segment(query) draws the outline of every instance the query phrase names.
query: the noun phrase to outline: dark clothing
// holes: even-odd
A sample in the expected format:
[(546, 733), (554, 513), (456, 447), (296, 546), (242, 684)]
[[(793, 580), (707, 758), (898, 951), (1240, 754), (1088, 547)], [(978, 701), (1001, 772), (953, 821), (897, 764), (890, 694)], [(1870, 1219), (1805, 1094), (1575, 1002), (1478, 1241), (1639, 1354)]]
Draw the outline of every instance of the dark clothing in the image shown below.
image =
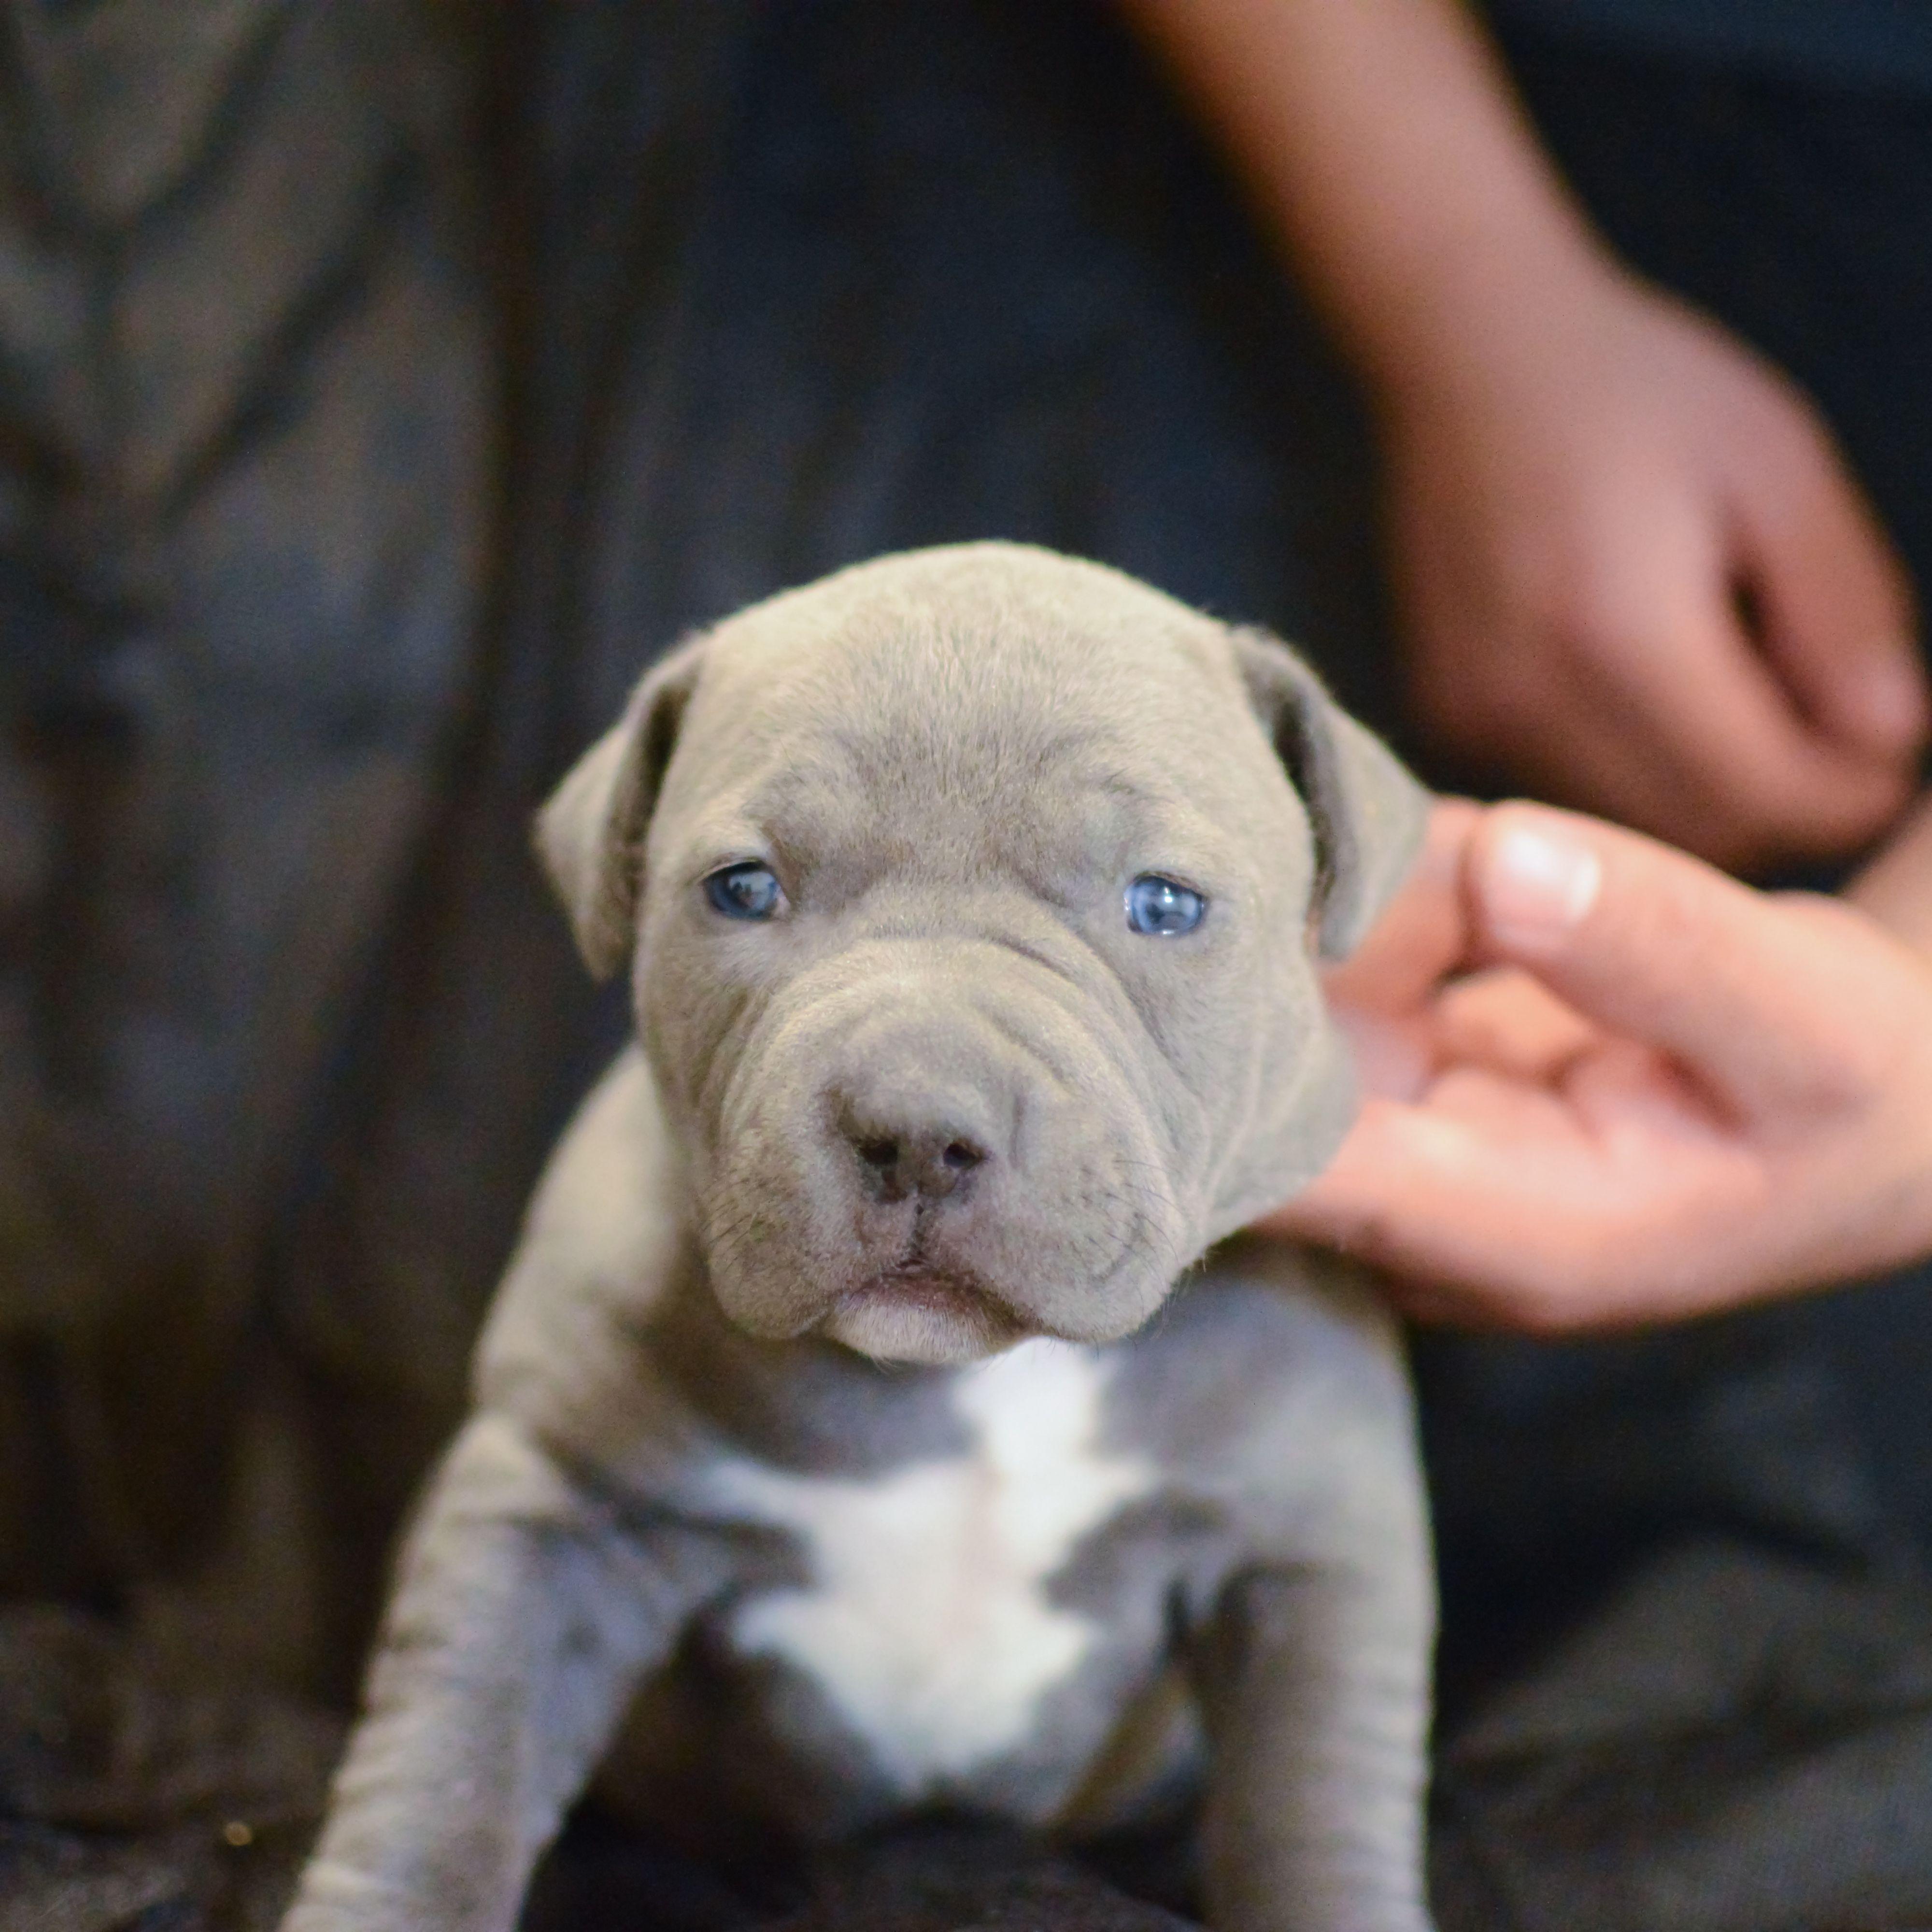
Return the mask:
[[(140, 8), (61, 10), (3, 0), (0, 284), (0, 799), (41, 841), (0, 887), (0, 1585), (115, 1601), (131, 1577), (194, 1554), (234, 1402), (292, 1387), (321, 1577), (355, 1628), (408, 1481), (460, 1400), (466, 1346), (548, 1141), (624, 1024), (621, 998), (585, 984), (526, 853), (527, 814), (644, 665), (687, 627), (854, 558), (911, 543), (1004, 535), (1091, 554), (1306, 644), (1354, 708), (1400, 734), (1362, 412), (1199, 136), (1106, 9), (1008, 0), (765, 0), (510, 7), (476, 125), (404, 111), (463, 85), (446, 42), (394, 42), (344, 5), (206, 5), (233, 37), (140, 36)], [(1562, 1347), (1436, 1337), (1418, 1348), (1446, 1602), (1438, 1906), (1447, 1928), (1818, 1928), (1932, 1921), (1932, 1270), (1642, 1340)], [(1600, 46), (1510, 18), (1502, 37), (1534, 116), (1617, 245), (1779, 358), (1820, 399), (1922, 584), (1932, 573), (1932, 103)], [(249, 350), (186, 326), (117, 364), (115, 314), (241, 316), (250, 292)], [(321, 45), (348, 67), (307, 134), (290, 121)], [(0, 1810), (64, 1828), (80, 1815), (0, 1780)], [(51, 1336), (30, 1293), (67, 1268), (81, 1283)], [(278, 1558), (292, 1538), (274, 1485), (248, 1490)], [(158, 1386), (172, 1460), (143, 1457)], [(281, 201), (265, 154), (309, 158)], [(647, 1929), (648, 1880), (611, 1919)]]
[(1908, 91), (1932, 90), (1932, 7), (1924, 0), (1489, 0), (1490, 10), (1501, 19), (1622, 50), (1741, 70), (1774, 74), (1808, 85)]
[[(1796, 376), (1818, 400), (1918, 584), (1932, 584), (1932, 384), (1916, 367), (1918, 332), (1932, 324), (1932, 101), (1865, 99), (1768, 78), (1682, 70), (1649, 58), (1585, 52), (1552, 36), (1513, 34), (1507, 43), (1516, 74), (1548, 142), (1618, 250), (1659, 281), (1707, 307)], [(1496, 1342), (1435, 1344), (1438, 1358), (1485, 1363), (1497, 1393), (1492, 1421), (1514, 1406), (1534, 1432), (1563, 1415), (1567, 1432), (1600, 1387), (1611, 1411), (1627, 1415), (1666, 1394), (1646, 1365), (1705, 1360), (1708, 1376), (1730, 1377), (1762, 1347), (1800, 1378), (1818, 1377), (1810, 1396), (1840, 1412), (1838, 1422), (1760, 1421), (1737, 1461), (1766, 1472), (1796, 1442), (1857, 1443), (1858, 1480), (1846, 1465), (1808, 1482), (1790, 1466), (1762, 1484), (1765, 1497), (1834, 1495), (1838, 1540), (1850, 1532), (1852, 1491), (1864, 1492), (1864, 1526), (1848, 1539), (1868, 1558), (1932, 1553), (1932, 1431), (1921, 1432), (1916, 1392), (1932, 1359), (1918, 1336), (1932, 1274), (1920, 1270), (1899, 1283), (1742, 1316), (1646, 1341), (1559, 1348)], [(1802, 1542), (1820, 1540), (1823, 1519), (1789, 1532)]]
[[(1932, 1826), (1910, 1795), (1932, 1772), (1931, 1430), (1921, 1394), (1932, 1371), (1932, 1265), (1892, 1280), (1640, 1338), (1553, 1347), (1504, 1340), (1424, 1339), (1418, 1352), (1443, 1570), (1447, 1753), (1438, 1846), (1476, 1922), (1516, 1925), (1904, 1924), (1932, 1917)], [(1932, 321), (1932, 98), (1814, 86), (1793, 78), (1592, 47), (1554, 32), (1504, 31), (1512, 65), (1545, 138), (1612, 241), (1639, 268), (1709, 309), (1792, 373), (1820, 402), (1920, 586), (1932, 583), (1932, 391), (1913, 344)]]

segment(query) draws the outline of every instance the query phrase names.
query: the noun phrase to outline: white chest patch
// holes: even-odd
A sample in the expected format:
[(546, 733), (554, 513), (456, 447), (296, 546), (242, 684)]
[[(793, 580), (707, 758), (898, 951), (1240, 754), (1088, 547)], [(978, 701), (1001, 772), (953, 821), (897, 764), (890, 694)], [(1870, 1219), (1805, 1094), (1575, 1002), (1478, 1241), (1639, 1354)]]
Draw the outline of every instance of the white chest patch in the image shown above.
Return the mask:
[(812, 1676), (908, 1798), (1022, 1742), (1042, 1694), (1079, 1666), (1098, 1633), (1092, 1620), (1049, 1602), (1042, 1588), (1081, 1537), (1154, 1484), (1154, 1469), (1138, 1459), (1100, 1454), (1094, 1441), (1107, 1370), (1090, 1351), (1040, 1338), (962, 1374), (954, 1400), (976, 1438), (969, 1452), (866, 1480), (812, 1479), (739, 1462), (720, 1472), (723, 1497), (743, 1514), (794, 1531), (807, 1546), (814, 1580), (809, 1587), (775, 1592), (747, 1603), (734, 1624), (736, 1640), (748, 1652), (779, 1655)]

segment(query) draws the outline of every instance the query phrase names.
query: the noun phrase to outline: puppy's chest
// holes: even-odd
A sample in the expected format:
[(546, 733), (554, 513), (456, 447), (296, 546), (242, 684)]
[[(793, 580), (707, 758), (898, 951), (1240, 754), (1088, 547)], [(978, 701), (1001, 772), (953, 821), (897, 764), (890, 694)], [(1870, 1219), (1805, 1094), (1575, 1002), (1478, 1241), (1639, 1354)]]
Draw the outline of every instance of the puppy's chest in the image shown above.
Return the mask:
[(979, 1768), (1035, 1747), (1044, 1706), (1074, 1680), (1127, 1670), (1113, 1618), (1070, 1585), (1084, 1543), (1157, 1484), (1151, 1462), (1102, 1442), (1102, 1413), (1109, 1370), (1106, 1358), (1062, 1343), (1036, 1340), (961, 1375), (951, 1396), (970, 1438), (962, 1453), (914, 1462), (867, 1479), (812, 1478), (743, 1461), (716, 1472), (714, 1494), (741, 1518), (786, 1529), (800, 1540), (808, 1581), (750, 1598), (730, 1617), (726, 1636), (741, 1654), (774, 1659), (802, 1674), (895, 1791), (907, 1798), (966, 1789)]

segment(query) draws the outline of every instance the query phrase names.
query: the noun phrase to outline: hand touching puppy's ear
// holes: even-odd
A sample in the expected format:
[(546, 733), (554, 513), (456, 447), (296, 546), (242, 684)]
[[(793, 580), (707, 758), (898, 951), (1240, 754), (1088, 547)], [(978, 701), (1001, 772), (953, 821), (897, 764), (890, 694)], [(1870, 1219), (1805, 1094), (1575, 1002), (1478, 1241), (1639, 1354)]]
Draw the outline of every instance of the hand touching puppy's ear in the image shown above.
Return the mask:
[(1338, 707), (1312, 670), (1280, 640), (1258, 628), (1238, 628), (1230, 633), (1238, 665), (1252, 704), (1308, 812), (1315, 838), (1317, 873), (1311, 913), (1321, 958), (1332, 961), (1345, 958), (1359, 944), (1403, 882), (1420, 852), (1427, 822), (1430, 796), (1380, 741)]
[(620, 721), (579, 760), (539, 812), (534, 834), (538, 854), (570, 920), (579, 949), (592, 976), (607, 980), (622, 965), (633, 946), (646, 829), (702, 666), (705, 639), (700, 636), (682, 644), (650, 670), (636, 687)]

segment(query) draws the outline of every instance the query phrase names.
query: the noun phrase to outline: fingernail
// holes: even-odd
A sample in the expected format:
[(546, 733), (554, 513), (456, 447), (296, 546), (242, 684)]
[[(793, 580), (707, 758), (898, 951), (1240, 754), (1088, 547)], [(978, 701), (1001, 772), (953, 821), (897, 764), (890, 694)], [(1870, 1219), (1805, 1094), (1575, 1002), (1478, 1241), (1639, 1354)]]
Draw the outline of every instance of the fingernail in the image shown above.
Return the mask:
[(1862, 666), (1850, 692), (1856, 717), (1874, 740), (1888, 745), (1910, 746), (1924, 731), (1926, 722), (1926, 697), (1920, 678), (1910, 664), (1888, 656)]
[(1485, 914), (1492, 935), (1504, 942), (1535, 948), (1559, 941), (1580, 922), (1596, 900), (1601, 885), (1602, 867), (1595, 854), (1585, 846), (1526, 827), (1508, 831), (1492, 850), (1480, 881)]

